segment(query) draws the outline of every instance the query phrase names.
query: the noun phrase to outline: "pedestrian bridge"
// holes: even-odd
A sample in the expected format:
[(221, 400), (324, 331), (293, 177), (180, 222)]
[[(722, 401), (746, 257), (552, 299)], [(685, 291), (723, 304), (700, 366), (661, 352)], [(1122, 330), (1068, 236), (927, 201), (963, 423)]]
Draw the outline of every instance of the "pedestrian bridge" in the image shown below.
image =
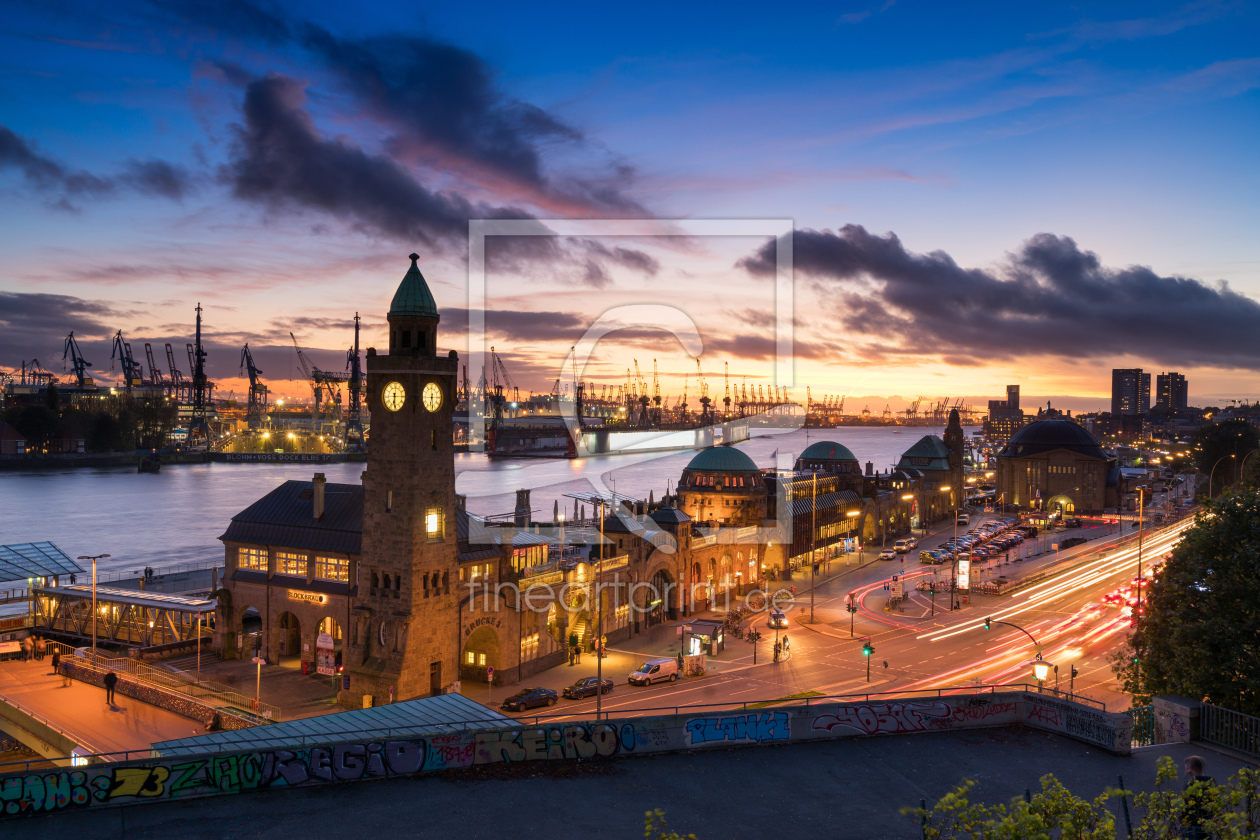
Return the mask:
[[(64, 586), (35, 586), (31, 588), (34, 631), (87, 640), (94, 638), (103, 643), (142, 648), (176, 645), (191, 647), (198, 643), (199, 636), (211, 636), (216, 601), (211, 599), (105, 587), (82, 585)], [(97, 609), (93, 613), (94, 597)]]

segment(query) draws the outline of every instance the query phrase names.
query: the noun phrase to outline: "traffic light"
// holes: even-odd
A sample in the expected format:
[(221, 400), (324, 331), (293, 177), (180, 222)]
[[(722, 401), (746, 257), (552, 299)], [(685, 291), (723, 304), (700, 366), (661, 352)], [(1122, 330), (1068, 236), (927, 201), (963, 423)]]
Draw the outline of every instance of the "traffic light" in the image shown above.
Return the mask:
[(862, 650), (863, 654), (868, 657), (872, 655), (874, 651), (873, 647), (870, 642), (864, 642)]
[(991, 629), (991, 617), (986, 617), (984, 622), (984, 626), (986, 630)]
[(1078, 669), (1073, 665), (1071, 668), (1071, 677), (1074, 679), (1079, 673)]

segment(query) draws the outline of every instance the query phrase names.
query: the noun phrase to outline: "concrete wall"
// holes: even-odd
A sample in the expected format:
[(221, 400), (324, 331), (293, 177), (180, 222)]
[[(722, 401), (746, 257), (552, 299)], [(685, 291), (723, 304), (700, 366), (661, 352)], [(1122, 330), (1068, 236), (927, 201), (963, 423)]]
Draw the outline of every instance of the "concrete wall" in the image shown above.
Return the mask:
[(488, 764), (531, 761), (569, 761), (638, 756), (672, 751), (785, 743), (799, 741), (986, 728), (1019, 724), (1060, 733), (1112, 753), (1128, 754), (1131, 744), (1131, 720), (1126, 713), (1104, 713), (1094, 708), (1034, 693), (1004, 693), (803, 706), (588, 722), (572, 722), (426, 735), (419, 737), (359, 741), (185, 757), (175, 756), (49, 772), (16, 773), (0, 776), (0, 818), (298, 786), (306, 786), (406, 776)]

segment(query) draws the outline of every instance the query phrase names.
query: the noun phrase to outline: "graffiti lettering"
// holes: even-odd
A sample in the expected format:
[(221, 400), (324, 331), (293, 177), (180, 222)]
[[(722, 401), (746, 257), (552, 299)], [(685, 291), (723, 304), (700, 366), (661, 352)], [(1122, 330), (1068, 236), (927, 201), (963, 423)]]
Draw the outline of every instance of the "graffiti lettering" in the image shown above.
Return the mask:
[(1036, 721), (1054, 726), (1062, 726), (1062, 714), (1060, 710), (1048, 708), (1039, 704), (1034, 704), (1030, 707), (1027, 719)]
[(479, 764), (518, 762), (522, 761), (606, 757), (616, 754), (623, 743), (615, 726), (607, 724), (580, 725), (498, 732), (483, 732), (476, 735), (474, 763)]
[(888, 703), (841, 708), (837, 713), (820, 715), (812, 722), (811, 729), (831, 732), (838, 727), (849, 728), (866, 735), (924, 731), (926, 727), (922, 719), (949, 719), (954, 711), (947, 703), (939, 701), (932, 703)]
[(170, 768), (159, 765), (152, 767), (138, 767), (120, 768), (115, 771), (113, 782), (107, 792), (107, 798), (111, 800), (123, 797), (142, 797), (147, 798), (161, 796), (165, 791), (165, 783), (170, 774)]
[(689, 720), (685, 728), (687, 743), (693, 745), (717, 741), (759, 743), (764, 741), (787, 740), (790, 736), (789, 716), (785, 711), (773, 713), (753, 714), (722, 718), (704, 718)]
[(959, 722), (981, 720), (998, 715), (1016, 712), (1017, 707), (1014, 702), (986, 705), (971, 705), (955, 708), (952, 715), (952, 720)]

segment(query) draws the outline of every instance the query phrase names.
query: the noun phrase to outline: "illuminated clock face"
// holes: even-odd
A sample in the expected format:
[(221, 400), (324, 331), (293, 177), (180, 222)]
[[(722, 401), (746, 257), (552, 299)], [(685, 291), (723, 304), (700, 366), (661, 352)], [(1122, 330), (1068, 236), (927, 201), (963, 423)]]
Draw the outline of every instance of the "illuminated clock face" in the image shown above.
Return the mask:
[(382, 399), (386, 408), (392, 411), (398, 411), (404, 404), (406, 396), (405, 388), (400, 382), (392, 381), (385, 386), (382, 393)]
[(422, 397), (424, 406), (432, 413), (438, 410), (442, 404), (442, 392), (440, 387), (437, 383), (430, 382), (424, 386)]

